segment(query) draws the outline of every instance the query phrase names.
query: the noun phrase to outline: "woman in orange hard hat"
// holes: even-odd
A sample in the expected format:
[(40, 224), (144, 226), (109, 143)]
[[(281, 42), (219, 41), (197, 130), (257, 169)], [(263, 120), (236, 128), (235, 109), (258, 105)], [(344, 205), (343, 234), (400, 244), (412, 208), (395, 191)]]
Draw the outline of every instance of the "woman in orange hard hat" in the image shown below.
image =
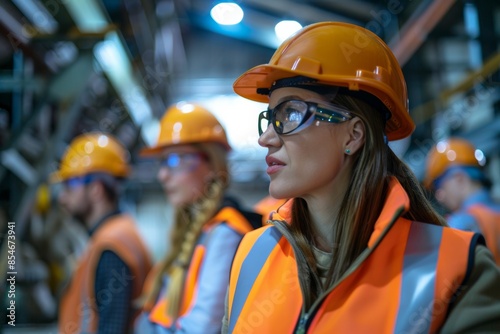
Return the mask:
[(431, 206), (413, 173), (389, 148), (386, 141), (405, 138), (413, 132), (414, 124), (408, 112), (408, 98), (405, 81), (397, 60), (385, 43), (368, 29), (346, 23), (322, 22), (305, 27), (284, 42), (275, 53), (268, 64), (259, 65), (242, 74), (234, 83), (235, 93), (252, 100), (269, 103), (269, 108), (259, 115), (259, 144), (268, 150), (266, 158), (270, 180), (269, 192), (275, 198), (293, 198), (273, 216), (272, 224), (246, 234), (239, 247), (232, 265), (223, 333), (425, 333), (490, 332), (500, 328), (500, 273), (479, 235), (446, 227), (445, 221)]
[(230, 148), (224, 129), (214, 115), (200, 105), (181, 102), (170, 107), (162, 118), (159, 137), (155, 146), (143, 150), (142, 154), (158, 158), (161, 162), (158, 178), (175, 213), (169, 253), (157, 264), (148, 278), (144, 291), (144, 311), (136, 323), (135, 329), (136, 333), (220, 333), (230, 266), (235, 251), (243, 235), (261, 223), (261, 215), (241, 209), (236, 201), (228, 198), (225, 193), (229, 183), (229, 172), (226, 158)]
[(69, 284), (64, 290), (59, 309), (59, 333), (128, 333), (138, 313), (133, 303), (139, 297), (147, 274), (152, 266), (149, 254), (132, 217), (120, 211), (118, 206), (120, 181), (129, 175), (128, 152), (112, 135), (96, 132), (81, 135), (73, 139), (64, 155), (59, 168), (52, 176), (53, 181), (62, 183), (63, 189), (59, 196), (59, 203), (77, 220), (82, 223), (89, 233), (88, 245), (80, 259)]
[(500, 267), (500, 204), (494, 202), (489, 192), (490, 183), (482, 168), (485, 162), (484, 154), (465, 139), (459, 138), (450, 138), (439, 142), (429, 152), (427, 160), (425, 186), (434, 191), (435, 198), (451, 213), (446, 217), (448, 224), (452, 227), (484, 234), (488, 248), (493, 252), (496, 262)]

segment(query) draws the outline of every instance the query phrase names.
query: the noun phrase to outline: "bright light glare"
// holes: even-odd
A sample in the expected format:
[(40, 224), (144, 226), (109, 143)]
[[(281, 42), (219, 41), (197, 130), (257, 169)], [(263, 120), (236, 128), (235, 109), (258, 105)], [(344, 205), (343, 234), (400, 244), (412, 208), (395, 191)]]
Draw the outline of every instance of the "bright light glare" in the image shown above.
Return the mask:
[(100, 137), (99, 135), (98, 141), (98, 145), (102, 147), (105, 147), (108, 143), (109, 141), (107, 136), (103, 135), (101, 135)]
[(96, 44), (94, 53), (99, 63), (118, 93), (130, 113), (132, 119), (136, 125), (140, 125), (152, 116), (152, 111), (145, 95), (144, 87), (138, 83), (133, 74), (132, 68), (128, 59), (127, 53), (119, 37), (116, 32), (111, 32), (106, 36), (105, 40)]
[(150, 118), (146, 120), (142, 123), (141, 130), (141, 134), (147, 146), (153, 146), (157, 144), (158, 137), (160, 132), (160, 123), (158, 119), (154, 118)]
[(220, 3), (213, 7), (210, 13), (212, 18), (220, 25), (234, 25), (240, 23), (244, 15), (243, 11), (241, 7), (235, 3)]
[(180, 101), (182, 102), (178, 102), (176, 106), (178, 106), (176, 107), (182, 111), (182, 113), (188, 113), (192, 112), (195, 108), (195, 107), (193, 104), (185, 102), (186, 101)]
[(284, 20), (275, 25), (275, 31), (277, 38), (281, 41), (283, 41), (294, 33), (302, 28), (301, 24), (299, 22), (292, 20)]
[(65, 6), (70, 15), (75, 22), (79, 30), (83, 32), (97, 32), (101, 31), (107, 27), (108, 22), (100, 6), (98, 1), (94, 0), (87, 0), (83, 1), (79, 0), (66, 0), (62, 2)]
[(267, 109), (267, 104), (250, 101), (234, 94), (229, 95), (218, 95), (210, 98), (199, 100), (199, 104), (205, 107), (215, 115), (225, 129), (231, 146), (236, 150), (243, 149), (261, 149), (257, 142), (258, 138), (258, 132), (257, 127), (258, 119), (258, 115), (260, 111)]
[(475, 157), (477, 160), (480, 166), (484, 166), (486, 163), (486, 158), (484, 154), (481, 150), (477, 149), (475, 151)]

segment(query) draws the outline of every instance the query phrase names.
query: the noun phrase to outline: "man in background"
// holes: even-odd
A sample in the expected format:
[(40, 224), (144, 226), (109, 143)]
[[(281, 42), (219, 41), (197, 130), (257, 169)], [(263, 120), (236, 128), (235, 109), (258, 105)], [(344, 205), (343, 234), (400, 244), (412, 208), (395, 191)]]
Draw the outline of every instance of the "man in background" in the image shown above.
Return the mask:
[(450, 212), (447, 218), (448, 224), (452, 227), (463, 230), (467, 230), (480, 233), (485, 237), (487, 245), (493, 254), (497, 265), (500, 265), (500, 205), (493, 200), (489, 193), (490, 183), (482, 168), (484, 164), (484, 157), (481, 151), (477, 150), (470, 142), (460, 138), (451, 138), (447, 140), (439, 142), (429, 153), (427, 160), (425, 186), (434, 191), (434, 196), (441, 205)]
[(110, 135), (96, 132), (80, 135), (73, 140), (63, 157), (59, 170), (52, 175), (54, 180), (63, 183), (63, 189), (59, 197), (59, 204), (77, 220), (82, 223), (89, 233), (89, 239), (87, 247), (80, 259), (71, 280), (63, 293), (59, 313), (59, 333), (128, 333), (137, 314), (132, 303), (140, 294), (144, 280), (152, 265), (149, 255), (132, 218), (118, 210), (119, 182), (129, 174), (128, 153), (118, 141)]

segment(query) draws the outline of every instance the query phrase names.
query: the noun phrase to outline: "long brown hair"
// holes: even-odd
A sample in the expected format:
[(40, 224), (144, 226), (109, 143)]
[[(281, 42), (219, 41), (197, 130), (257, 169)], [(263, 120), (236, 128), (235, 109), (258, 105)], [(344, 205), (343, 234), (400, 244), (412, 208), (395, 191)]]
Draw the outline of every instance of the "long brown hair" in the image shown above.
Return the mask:
[(229, 174), (227, 162), (227, 154), (223, 147), (216, 143), (200, 143), (195, 145), (197, 149), (207, 155), (214, 176), (208, 181), (202, 195), (198, 201), (176, 209), (174, 216), (174, 223), (170, 238), (170, 250), (157, 266), (157, 270), (153, 272), (152, 285), (142, 298), (146, 309), (151, 308), (158, 298), (164, 275), (169, 275), (168, 285), (165, 292), (168, 303), (167, 313), (172, 319), (176, 319), (179, 315), (184, 287), (185, 276), (197, 241), (203, 227), (217, 212), (222, 202), (225, 191), (229, 183)]
[[(345, 107), (362, 120), (365, 126), (365, 139), (364, 146), (355, 155), (355, 160), (349, 183), (350, 191), (345, 194), (337, 219), (337, 223), (333, 228), (334, 244), (333, 257), (330, 269), (327, 275), (325, 287), (329, 287), (339, 280), (348, 268), (367, 246), (368, 242), (385, 201), (391, 176), (397, 178), (409, 196), (411, 206), (409, 211), (404, 214), (405, 218), (437, 225), (446, 225), (445, 221), (434, 209), (426, 197), (417, 179), (411, 169), (393, 153), (384, 140), (384, 123), (382, 114), (370, 105), (357, 98), (337, 93), (332, 102)], [(307, 259), (312, 270), (316, 268), (314, 256), (310, 244), (310, 240), (314, 240), (314, 232), (305, 200), (298, 198), (293, 201), (291, 232)], [(320, 287), (311, 286), (313, 300), (318, 296)]]

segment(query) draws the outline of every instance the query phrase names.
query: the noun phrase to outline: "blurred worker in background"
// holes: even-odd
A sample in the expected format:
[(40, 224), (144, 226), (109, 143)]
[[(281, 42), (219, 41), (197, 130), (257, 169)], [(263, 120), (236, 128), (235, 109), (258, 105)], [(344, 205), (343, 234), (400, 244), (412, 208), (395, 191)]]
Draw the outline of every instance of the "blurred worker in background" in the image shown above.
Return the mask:
[(481, 233), (485, 236), (487, 246), (492, 252), (498, 265), (500, 266), (500, 204), (494, 202), (489, 192), (490, 183), (482, 168), (484, 164), (484, 155), (469, 142), (461, 138), (452, 138), (437, 143), (428, 154), (426, 170), (425, 186), (434, 191), (435, 198), (451, 213), (447, 216), (448, 223), (451, 227)]
[(413, 173), (388, 146), (387, 141), (405, 138), (413, 132), (414, 124), (408, 112), (408, 98), (405, 80), (397, 60), (386, 44), (371, 31), (355, 25), (337, 22), (321, 22), (305, 27), (284, 41), (267, 64), (257, 66), (244, 73), (234, 83), (235, 93), (252, 100), (269, 103), (269, 108), (259, 115), (259, 144), (268, 150), (266, 160), (270, 177), (270, 195), (276, 198), (292, 198), (273, 217), (271, 224), (246, 234), (239, 247), (232, 265), (223, 333), (432, 333), (491, 332), (500, 328), (500, 270), (495, 264), (480, 235), (447, 227), (444, 218), (433, 209)]
[(265, 225), (269, 219), (271, 219), (272, 215), (286, 202), (286, 199), (277, 199), (269, 195), (257, 202), (254, 206), (254, 210), (258, 213), (262, 215), (262, 224)]
[(133, 321), (138, 312), (133, 306), (134, 300), (140, 295), (145, 278), (151, 267), (151, 259), (132, 218), (128, 215), (121, 212), (118, 207), (120, 181), (129, 174), (129, 154), (119, 142), (109, 134), (95, 132), (78, 136), (71, 142), (61, 162), (59, 170), (51, 177), (64, 185), (59, 197), (59, 203), (75, 218), (85, 225), (90, 237), (87, 248), (81, 257), (71, 280), (62, 297), (59, 314), (59, 333), (129, 333), (133, 327)]
[(137, 321), (136, 333), (220, 333), (230, 266), (236, 249), (243, 235), (255, 227), (261, 225), (261, 216), (255, 213), (242, 211), (237, 202), (226, 197), (225, 192), (230, 180), (227, 159), (227, 155), (230, 149), (224, 129), (218, 121), (210, 112), (199, 105), (181, 102), (170, 107), (162, 118), (160, 133), (156, 146), (144, 150), (141, 154), (156, 157), (162, 162), (157, 177), (167, 197), (175, 212), (170, 241), (170, 248), (164, 259), (156, 265), (146, 283), (144, 312)]

